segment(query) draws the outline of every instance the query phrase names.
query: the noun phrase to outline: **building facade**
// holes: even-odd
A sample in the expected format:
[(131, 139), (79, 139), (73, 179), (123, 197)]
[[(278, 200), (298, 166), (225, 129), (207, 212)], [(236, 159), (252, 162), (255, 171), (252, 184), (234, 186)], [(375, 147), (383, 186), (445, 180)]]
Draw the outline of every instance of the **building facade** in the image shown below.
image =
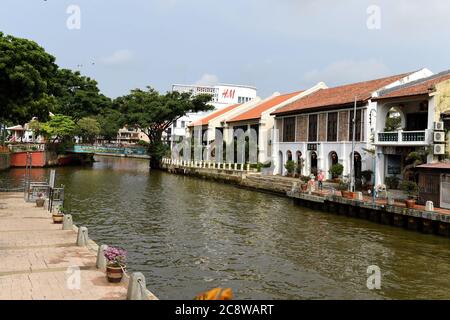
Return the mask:
[[(448, 139), (445, 132), (450, 129), (450, 123), (445, 122), (446, 114), (450, 112), (450, 70), (427, 77), (396, 87), (380, 91), (374, 99), (377, 103), (376, 114), (377, 121), (374, 142), (376, 149), (376, 164), (377, 169), (376, 184), (384, 184), (387, 177), (395, 177), (402, 179), (405, 175), (405, 168), (409, 161), (408, 157), (413, 152), (422, 155), (424, 161), (428, 164), (435, 163), (448, 157), (449, 148)], [(397, 119), (393, 126), (393, 113)]]
[(285, 163), (290, 160), (303, 163), (302, 175), (316, 174), (320, 170), (326, 174), (329, 179), (333, 178), (329, 172), (332, 166), (339, 163), (343, 166), (343, 174), (348, 176), (354, 172), (355, 179), (360, 179), (362, 170), (375, 170), (375, 157), (372, 157), (372, 137), (376, 124), (376, 118), (370, 110), (377, 108), (376, 102), (372, 101), (373, 95), (379, 90), (386, 89), (401, 85), (429, 75), (429, 71), (425, 69), (420, 71), (379, 79), (319, 90), (297, 101), (279, 109), (272, 113), (275, 117), (275, 131), (277, 135), (272, 160), (275, 166), (274, 174), (286, 174)]
[(325, 83), (319, 83), (319, 84), (310, 89), (287, 94), (274, 93), (272, 96), (262, 101), (249, 110), (227, 120), (225, 126), (229, 128), (228, 131), (232, 136), (227, 138), (230, 140), (237, 135), (237, 131), (241, 130), (245, 132), (252, 129), (255, 130), (257, 138), (257, 162), (264, 163), (266, 164), (272, 161), (273, 146), (274, 138), (274, 116), (270, 114), (278, 109), (296, 101), (320, 89), (326, 88)]
[[(186, 92), (190, 93), (195, 96), (201, 94), (208, 94), (212, 96), (212, 101), (209, 103), (217, 110), (221, 110), (221, 109), (231, 105), (244, 104), (256, 98), (257, 94), (257, 90), (255, 87), (242, 85), (230, 85), (224, 84), (213, 86), (191, 85), (174, 84), (172, 87), (172, 91), (183, 93)], [(166, 138), (170, 143), (173, 148), (173, 143), (179, 141), (186, 136), (186, 129), (188, 125), (206, 116), (212, 112), (202, 112), (198, 113), (189, 113), (182, 117), (167, 130), (166, 134)]]

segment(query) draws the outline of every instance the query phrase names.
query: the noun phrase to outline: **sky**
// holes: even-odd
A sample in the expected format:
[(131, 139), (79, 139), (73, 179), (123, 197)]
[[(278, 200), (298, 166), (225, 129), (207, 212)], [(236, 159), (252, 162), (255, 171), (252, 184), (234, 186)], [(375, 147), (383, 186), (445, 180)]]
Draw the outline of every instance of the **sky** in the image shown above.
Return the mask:
[(170, 91), (172, 84), (206, 84), (229, 83), (255, 86), (263, 99), (275, 92), (286, 93), (306, 89), (321, 81), (333, 86), (416, 70), (426, 67), (436, 73), (450, 68), (450, 1), (444, 0), (276, 0), (70, 0), (2, 0), (0, 6), (0, 32), (34, 40), (55, 57), (59, 67), (74, 69), (97, 80), (101, 91), (112, 98), (126, 94), (132, 89), (151, 86), (162, 92)]

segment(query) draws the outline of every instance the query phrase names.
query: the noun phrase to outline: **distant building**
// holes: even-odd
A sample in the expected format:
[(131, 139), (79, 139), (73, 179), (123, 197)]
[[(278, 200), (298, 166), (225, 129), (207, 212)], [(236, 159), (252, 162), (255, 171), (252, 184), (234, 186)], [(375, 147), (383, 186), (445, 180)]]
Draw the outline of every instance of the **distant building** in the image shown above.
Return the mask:
[[(212, 97), (210, 104), (215, 107), (215, 111), (236, 104), (244, 104), (256, 98), (257, 94), (257, 89), (251, 86), (222, 84), (214, 86), (194, 85), (188, 85), (174, 84), (172, 87), (172, 91), (181, 93), (188, 92), (192, 94), (193, 96), (201, 94), (210, 94)], [(181, 118), (168, 129), (165, 136), (165, 140), (172, 146), (174, 141), (175, 143), (186, 136), (186, 130), (188, 125), (206, 116), (212, 112), (202, 112), (198, 113), (190, 113)]]
[(149, 139), (147, 135), (142, 132), (139, 128), (129, 128), (125, 127), (121, 129), (119, 129), (117, 136), (117, 140), (116, 140), (118, 144), (135, 144), (142, 140), (149, 143)]

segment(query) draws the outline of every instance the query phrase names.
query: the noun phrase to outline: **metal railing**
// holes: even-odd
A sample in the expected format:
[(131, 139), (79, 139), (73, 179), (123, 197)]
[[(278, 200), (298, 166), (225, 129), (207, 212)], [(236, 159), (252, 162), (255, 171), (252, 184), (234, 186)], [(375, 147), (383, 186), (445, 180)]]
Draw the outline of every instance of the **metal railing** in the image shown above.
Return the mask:
[(427, 130), (415, 131), (404, 131), (401, 130), (393, 132), (377, 132), (375, 144), (379, 144), (425, 144), (427, 141)]

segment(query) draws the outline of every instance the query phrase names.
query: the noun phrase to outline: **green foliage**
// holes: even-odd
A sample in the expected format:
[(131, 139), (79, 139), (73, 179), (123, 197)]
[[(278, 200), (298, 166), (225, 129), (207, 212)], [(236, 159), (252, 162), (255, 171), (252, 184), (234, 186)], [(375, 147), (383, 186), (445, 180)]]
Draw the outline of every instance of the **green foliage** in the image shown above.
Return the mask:
[(389, 176), (385, 177), (385, 183), (389, 189), (398, 189), (400, 181), (399, 177), (395, 176)]
[(89, 116), (97, 115), (110, 108), (112, 103), (110, 99), (100, 93), (96, 81), (88, 77), (82, 76), (77, 70), (76, 72), (66, 69), (58, 70), (53, 90), (57, 100), (57, 104), (54, 109), (55, 113), (66, 115), (71, 117), (76, 121)]
[(116, 139), (118, 134), (119, 129), (121, 129), (123, 121), (120, 112), (114, 109), (105, 109), (101, 114), (96, 117), (100, 127), (100, 134), (104, 140), (110, 141)]
[(77, 124), (77, 135), (78, 135), (83, 138), (83, 142), (93, 142), (97, 136), (101, 133), (101, 128), (99, 122), (94, 118), (89, 117), (85, 117), (81, 119), (80, 119)]
[(294, 161), (290, 160), (286, 162), (285, 167), (288, 173), (288, 174), (292, 174), (294, 172), (296, 165)]
[(342, 164), (338, 163), (336, 164), (335, 164), (329, 169), (329, 173), (331, 174), (333, 178), (336, 178), (342, 175), (344, 168)]
[(35, 42), (25, 39), (18, 38), (0, 33), (0, 120), (16, 123), (24, 124), (34, 116), (44, 121), (47, 120), (49, 112), (54, 105), (51, 96), (53, 83), (57, 70), (54, 57), (47, 52)]
[(271, 162), (269, 162), (263, 163), (259, 162), (255, 164), (250, 164), (250, 168), (253, 169), (257, 169), (258, 172), (261, 172), (261, 169), (264, 168), (270, 168), (271, 166)]
[(372, 180), (373, 171), (371, 170), (363, 170), (365, 171), (361, 171), (361, 174), (363, 178), (364, 178), (366, 182), (371, 182)]
[(159, 94), (155, 89), (148, 87), (146, 91), (138, 89), (132, 90), (130, 94), (116, 99), (113, 104), (123, 116), (123, 120), (122, 124), (140, 128), (142, 132), (148, 136), (150, 141), (149, 153), (152, 158), (151, 163), (152, 167), (159, 167), (159, 162), (166, 151), (163, 147), (161, 141), (163, 132), (167, 130), (173, 123), (186, 114), (190, 112), (195, 112), (208, 111), (214, 108), (208, 104), (211, 100), (211, 95), (198, 95), (194, 97), (189, 93), (169, 92), (163, 95)]
[(399, 116), (388, 116), (386, 119), (385, 128), (385, 132), (389, 132), (398, 131), (400, 128), (401, 130), (401, 117)]
[(300, 179), (302, 182), (307, 183), (311, 178), (308, 176), (301, 176)]
[(143, 147), (147, 147), (147, 148), (149, 147), (149, 143), (148, 142), (143, 140), (139, 140), (137, 144), (138, 145)]
[(404, 180), (401, 184), (401, 186), (400, 186), (403, 191), (406, 192), (409, 198), (412, 199), (416, 198), (418, 194), (419, 188), (416, 182), (412, 181)]
[(337, 188), (340, 191), (345, 191), (349, 190), (349, 183), (345, 181), (340, 181)]
[(71, 138), (76, 134), (77, 130), (77, 126), (73, 120), (70, 117), (62, 115), (55, 115), (46, 123), (42, 124), (41, 129), (42, 133), (49, 139), (53, 138), (54, 140), (58, 139), (59, 140), (67, 140)]
[(403, 170), (403, 176), (404, 180), (413, 180), (417, 181), (418, 177), (417, 176), (417, 172), (415, 171), (416, 167), (425, 163), (426, 163), (427, 155), (428, 154), (427, 150), (424, 150), (420, 151), (414, 151), (408, 154), (408, 155), (405, 160), (406, 160), (406, 164)]

